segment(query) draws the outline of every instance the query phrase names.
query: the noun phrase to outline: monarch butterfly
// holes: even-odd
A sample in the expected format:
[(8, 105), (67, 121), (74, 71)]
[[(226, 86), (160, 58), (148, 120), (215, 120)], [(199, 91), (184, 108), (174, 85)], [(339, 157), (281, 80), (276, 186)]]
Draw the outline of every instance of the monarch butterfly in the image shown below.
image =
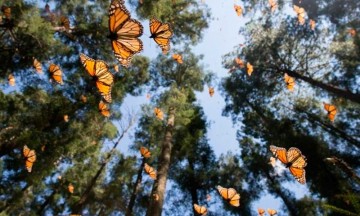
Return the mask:
[(144, 169), (147, 174), (149, 174), (150, 178), (153, 178), (151, 179), (156, 180), (157, 174), (155, 169), (147, 164), (146, 162), (144, 165)]
[(274, 0), (269, 0), (269, 4), (270, 6), (271, 12), (274, 12), (278, 6), (277, 2)]
[(147, 158), (151, 157), (151, 153), (146, 147), (142, 147), (140, 148), (140, 152), (142, 156), (142, 157)]
[(241, 16), (243, 14), (243, 10), (241, 6), (239, 5), (234, 4), (234, 8), (238, 16)]
[(80, 100), (84, 103), (88, 102), (87, 101), (87, 97), (85, 95), (81, 95), (80, 98)]
[(163, 115), (164, 115), (161, 109), (157, 108), (154, 108), (154, 113), (157, 118), (161, 120), (163, 120)]
[(247, 66), (247, 73), (250, 77), (253, 72), (253, 67), (248, 61)]
[(295, 84), (295, 79), (292, 77), (288, 76), (288, 75), (286, 72), (284, 75), (285, 82), (289, 91), (293, 91)]
[(112, 100), (111, 95), (111, 88), (113, 84), (114, 80), (113, 76), (108, 69), (107, 65), (104, 61), (100, 60), (94, 60), (83, 54), (80, 54), (80, 59), (83, 65), (90, 76), (91, 76), (96, 80), (96, 84), (97, 88), (103, 97), (106, 102), (111, 103)]
[(275, 167), (276, 161), (277, 160), (273, 157), (270, 157), (269, 164), (273, 167)]
[(213, 87), (209, 87), (209, 91), (208, 89), (210, 97), (212, 97), (214, 94), (214, 88)]
[(110, 39), (112, 44), (112, 48), (115, 56), (122, 66), (128, 67), (130, 64), (132, 56), (142, 51), (143, 47), (142, 41), (138, 38), (143, 34), (143, 27), (141, 23), (135, 19), (131, 19), (130, 12), (126, 8), (124, 4), (124, 0), (112, 0), (109, 10), (109, 27), (110, 35), (108, 36)]
[(61, 16), (60, 19), (60, 23), (63, 27), (64, 25), (64, 27), (67, 31), (70, 30), (70, 22), (68, 18), (69, 17), (63, 16)]
[(102, 100), (99, 102), (98, 109), (99, 111), (103, 116), (108, 117), (110, 116), (110, 110), (109, 110), (107, 105)]
[(180, 64), (182, 64), (183, 63), (182, 56), (178, 54), (173, 54), (172, 56), (174, 60), (175, 60)]
[(244, 62), (239, 58), (235, 58), (235, 62), (240, 68), (244, 68), (245, 66)]
[(69, 119), (68, 115), (64, 115), (63, 117), (65, 122), (68, 122), (69, 120)]
[(293, 8), (297, 15), (299, 24), (302, 25), (305, 23), (305, 13), (306, 13), (304, 8), (300, 7), (296, 5), (294, 5)]
[(6, 19), (10, 19), (11, 17), (11, 8), (4, 5), (1, 7), (1, 10), (4, 15)]
[(33, 66), (35, 69), (37, 73), (41, 74), (42, 72), (42, 66), (40, 62), (34, 57), (33, 58)]
[(23, 150), (23, 154), (26, 160), (25, 165), (26, 168), (28, 172), (31, 172), (32, 170), (33, 164), (36, 160), (36, 154), (35, 150), (31, 150), (26, 146), (28, 145), (24, 145)]
[(158, 201), (159, 199), (159, 195), (155, 193), (154, 195), (153, 193), (153, 197), (155, 201)]
[(74, 191), (74, 187), (70, 182), (68, 186), (68, 191), (71, 193), (75, 192)]
[(173, 33), (173, 32), (169, 23), (163, 23), (156, 19), (157, 18), (152, 18), (150, 21), (150, 30), (151, 34), (150, 38), (153, 38), (158, 45), (159, 45), (162, 50), (163, 54), (167, 54), (170, 49), (170, 38), (172, 37)]
[(292, 147), (291, 147), (287, 152), (285, 148), (282, 148), (271, 145), (270, 148), (271, 152), (284, 164), (288, 167), (291, 173), (299, 183), (304, 184), (305, 184), (306, 181), (305, 176), (305, 171), (304, 167), (307, 165), (306, 161), (306, 157), (302, 155), (300, 150), (298, 148)]
[(197, 214), (202, 215), (206, 215), (207, 213), (207, 208), (205, 206), (201, 206), (196, 204), (193, 204), (194, 210), (195, 210)]
[(348, 32), (353, 38), (356, 34), (356, 30), (352, 28), (353, 29), (349, 29)]
[(148, 92), (146, 95), (146, 99), (148, 100), (152, 97), (151, 96)]
[(313, 20), (311, 18), (309, 22), (311, 23), (309, 23), (310, 25), (311, 30), (315, 31), (313, 30), (315, 30), (316, 22)]
[(9, 74), (8, 77), (8, 82), (10, 86), (15, 86), (15, 77), (11, 74)]
[(273, 209), (267, 209), (268, 214), (271, 216), (275, 215), (276, 213), (277, 215), (277, 211)]
[(53, 80), (62, 85), (63, 84), (62, 73), (62, 72), (59, 66), (52, 63), (49, 67), (48, 70), (52, 80)]
[(114, 65), (114, 68), (115, 72), (119, 72), (119, 66), (118, 65)]
[(258, 212), (259, 216), (264, 216), (265, 212), (265, 210), (261, 208), (256, 209), (258, 210)]
[(329, 120), (333, 122), (337, 113), (337, 110), (335, 106), (330, 104), (328, 104), (324, 102), (323, 101), (324, 108), (328, 113), (328, 118), (331, 119)]
[(218, 185), (217, 188), (217, 189), (220, 194), (225, 200), (229, 202), (229, 204), (236, 207), (240, 206), (240, 196), (234, 188), (224, 188)]
[(206, 200), (209, 201), (211, 200), (211, 198), (210, 194), (207, 194), (206, 196)]

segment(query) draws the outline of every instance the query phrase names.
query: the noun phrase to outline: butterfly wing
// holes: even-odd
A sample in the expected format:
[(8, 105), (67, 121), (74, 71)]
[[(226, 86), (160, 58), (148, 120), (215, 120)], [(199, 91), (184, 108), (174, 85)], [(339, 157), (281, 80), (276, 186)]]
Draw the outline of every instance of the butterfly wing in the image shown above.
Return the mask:
[(36, 161), (36, 154), (35, 150), (31, 150), (25, 145), (24, 144), (23, 150), (23, 154), (26, 160), (25, 165), (28, 172), (31, 172), (32, 170), (33, 163)]
[(105, 103), (102, 101), (100, 101), (98, 107), (99, 111), (103, 116), (108, 117), (110, 116), (110, 111), (107, 106), (106, 103)]
[(42, 72), (42, 66), (40, 62), (35, 58), (33, 58), (33, 66), (37, 72), (37, 73), (41, 74)]
[(263, 216), (265, 214), (265, 210), (261, 208), (256, 209), (258, 210), (258, 212), (259, 216)]
[(150, 166), (146, 163), (144, 165), (144, 169), (147, 174), (149, 174), (150, 178), (152, 178), (154, 181), (156, 178), (156, 172), (154, 168)]
[(288, 90), (293, 91), (295, 84), (295, 80), (292, 76), (291, 78), (286, 72), (284, 75), (284, 77)]
[(97, 59), (95, 66), (95, 75), (97, 76), (96, 85), (99, 91), (103, 97), (106, 102), (111, 103), (112, 100), (111, 95), (111, 90), (114, 80), (113, 76), (109, 70), (107, 65), (104, 61), (98, 60)]
[(334, 105), (328, 104), (324, 102), (323, 101), (324, 107), (324, 108), (328, 113), (328, 118), (332, 121), (334, 121), (337, 111), (336, 107)]
[(143, 47), (142, 41), (138, 37), (142, 36), (143, 30), (143, 26), (137, 20), (131, 19), (129, 11), (125, 8), (123, 0), (113, 0), (110, 6), (109, 13), (109, 25), (110, 35), (113, 51), (116, 58), (117, 58), (121, 65), (128, 67), (130, 63), (131, 59), (133, 55), (142, 51)]
[(287, 152), (285, 148), (282, 148), (271, 145), (270, 148), (271, 151), (283, 164), (287, 164), (288, 163), (287, 159), (287, 155), (286, 152)]
[(227, 189), (227, 191), (229, 202), (231, 205), (236, 207), (240, 206), (240, 196), (236, 191), (236, 190), (232, 188), (228, 188), (230, 189)]
[(250, 77), (253, 72), (253, 67), (248, 61), (247, 66), (247, 72)]
[(207, 211), (206, 207), (195, 204), (192, 206), (194, 206), (194, 210), (199, 214), (201, 215), (205, 215), (207, 212)]
[(140, 150), (141, 155), (145, 158), (149, 158), (151, 156), (151, 152), (145, 147), (141, 147)]
[(298, 148), (292, 147), (288, 150), (287, 155), (287, 160), (291, 163), (291, 167), (290, 165), (289, 169), (291, 173), (295, 178), (296, 180), (302, 184), (305, 184), (306, 180), (305, 179), (305, 171), (303, 168), (307, 165), (305, 156), (302, 155), (300, 150)]
[(166, 23), (162, 23), (158, 20), (156, 18), (152, 18), (150, 21), (150, 30), (151, 34), (150, 38), (153, 38), (155, 41), (161, 48), (164, 54), (165, 54), (169, 51), (170, 47), (170, 38), (171, 38), (173, 34), (170, 24)]
[(54, 64), (50, 64), (49, 68), (49, 72), (52, 79), (58, 83), (61, 84), (63, 84), (62, 76), (62, 72), (59, 66)]
[(271, 216), (277, 214), (277, 211), (273, 209), (267, 209), (268, 214)]

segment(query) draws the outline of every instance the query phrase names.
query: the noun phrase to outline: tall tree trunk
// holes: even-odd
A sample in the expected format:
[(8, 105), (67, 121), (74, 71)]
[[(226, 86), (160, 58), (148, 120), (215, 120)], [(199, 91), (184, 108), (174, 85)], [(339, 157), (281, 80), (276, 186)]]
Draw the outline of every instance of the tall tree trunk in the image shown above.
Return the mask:
[[(189, 189), (190, 191), (191, 196), (192, 200), (192, 204), (196, 203), (196, 204), (200, 205), (198, 201), (197, 189), (195, 184), (191, 184)], [(193, 162), (188, 159), (188, 161), (190, 169), (194, 175), (194, 167)], [(194, 182), (195, 178), (192, 174), (191, 179), (189, 179), (189, 182)], [(193, 210), (194, 215), (198, 215), (194, 208), (192, 208)]]
[(130, 128), (134, 122), (133, 119), (131, 119), (128, 125), (122, 132), (120, 136), (116, 142), (115, 142), (113, 147), (108, 154), (108, 155), (105, 160), (100, 167), (95, 175), (91, 180), (81, 197), (80, 200), (75, 203), (71, 208), (73, 214), (81, 214), (82, 209), (88, 198), (100, 175), (109, 161), (113, 153), (120, 142), (121, 140)]
[[(170, 164), (172, 144), (173, 131), (175, 116), (175, 108), (171, 107), (169, 109), (167, 123), (164, 140), (163, 140), (161, 148), (161, 153), (159, 157), (159, 161), (157, 173), (157, 178), (154, 183), (153, 186), (150, 203), (149, 207), (148, 207), (146, 215), (149, 216), (159, 216), (161, 215), (164, 198), (166, 187), (167, 177), (168, 171)], [(154, 199), (153, 194), (155, 194), (158, 196), (158, 200)]]
[(360, 103), (360, 94), (355, 94), (349, 91), (344, 90), (339, 88), (328, 85), (321, 82), (313, 79), (309, 77), (304, 76), (295, 71), (287, 70), (283, 71), (285, 72), (290, 76), (300, 79), (312, 85), (320, 88), (325, 90), (338, 96), (352, 101), (358, 103)]
[(135, 205), (136, 196), (140, 188), (141, 183), (142, 179), (142, 172), (145, 162), (145, 157), (144, 159), (143, 157), (142, 162), (139, 168), (137, 177), (136, 181), (134, 185), (133, 191), (131, 195), (131, 196), (126, 212), (126, 216), (131, 216), (132, 214), (134, 203)]

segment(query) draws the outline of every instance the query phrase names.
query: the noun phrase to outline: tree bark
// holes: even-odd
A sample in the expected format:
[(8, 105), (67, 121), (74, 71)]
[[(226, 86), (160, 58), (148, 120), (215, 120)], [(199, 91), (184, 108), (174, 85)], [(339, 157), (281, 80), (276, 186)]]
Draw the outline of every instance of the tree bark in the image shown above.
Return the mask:
[(284, 70), (284, 72), (288, 74), (288, 75), (302, 80), (314, 86), (318, 87), (331, 93), (335, 95), (352, 101), (358, 103), (360, 103), (360, 94), (356, 94), (349, 91), (344, 90), (339, 88), (328, 85), (321, 82), (313, 79), (309, 77), (304, 76), (295, 71), (289, 70)]
[[(166, 188), (167, 176), (171, 158), (172, 140), (174, 123), (175, 117), (175, 108), (169, 107), (169, 112), (165, 134), (164, 140), (163, 140), (161, 149), (161, 153), (159, 157), (159, 162), (157, 174), (157, 178), (154, 183), (153, 186), (150, 203), (149, 207), (148, 207), (146, 215), (149, 216), (159, 216), (161, 215), (165, 192)], [(158, 200), (154, 199), (154, 194), (158, 195)]]
[(137, 177), (133, 190), (128, 206), (126, 212), (126, 216), (131, 216), (132, 214), (134, 203), (135, 205), (136, 196), (140, 188), (140, 186), (142, 179), (142, 172), (145, 162), (145, 157), (144, 159), (143, 157), (142, 162), (139, 168)]

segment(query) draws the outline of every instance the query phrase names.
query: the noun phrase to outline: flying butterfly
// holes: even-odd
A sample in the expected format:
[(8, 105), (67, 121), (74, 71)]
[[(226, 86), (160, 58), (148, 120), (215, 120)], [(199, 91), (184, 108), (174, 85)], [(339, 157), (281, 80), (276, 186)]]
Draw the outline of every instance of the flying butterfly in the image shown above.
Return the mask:
[(65, 31), (69, 31), (70, 29), (70, 22), (68, 18), (69, 17), (63, 16), (61, 16), (60, 19), (60, 25), (61, 25), (67, 30)]
[(250, 77), (253, 72), (253, 65), (251, 65), (248, 61), (247, 64), (247, 73)]
[(239, 57), (235, 58), (235, 62), (240, 68), (244, 68), (245, 66), (244, 62), (239, 58), (237, 58)]
[(260, 216), (264, 216), (265, 212), (265, 210), (261, 208), (258, 208), (257, 211), (258, 211), (258, 215)]
[(209, 87), (209, 91), (208, 89), (210, 97), (212, 97), (214, 94), (214, 87)]
[(312, 31), (316, 30), (315, 29), (316, 24), (315, 20), (310, 19), (309, 24)]
[(303, 25), (305, 22), (305, 17), (306, 13), (304, 8), (302, 7), (300, 7), (296, 5), (294, 5), (293, 8), (297, 15), (298, 21), (300, 25)]
[(196, 213), (202, 216), (206, 215), (207, 213), (207, 208), (204, 206), (202, 206), (195, 204), (193, 206)]
[(273, 167), (275, 167), (276, 163), (276, 159), (274, 157), (270, 157), (269, 164)]
[(80, 100), (84, 103), (88, 102), (87, 101), (87, 97), (85, 95), (81, 95), (80, 98)]
[(68, 122), (69, 120), (69, 116), (68, 115), (64, 115), (63, 118), (65, 122)]
[(99, 111), (103, 116), (108, 117), (110, 116), (110, 111), (106, 103), (105, 104), (102, 100), (99, 102), (98, 109)]
[(277, 215), (277, 211), (273, 209), (267, 209), (268, 214), (271, 216), (275, 215), (276, 213)]
[(157, 174), (155, 169), (147, 164), (146, 162), (144, 165), (144, 169), (145, 171), (150, 177), (151, 178), (154, 180), (156, 180)]
[(130, 64), (133, 55), (137, 54), (143, 50), (143, 43), (139, 38), (143, 33), (143, 28), (142, 24), (138, 21), (131, 18), (130, 13), (126, 8), (124, 0), (112, 0), (109, 10), (109, 29), (110, 33), (109, 37), (111, 41), (113, 51), (115, 56), (122, 66), (128, 67)]
[(71, 193), (75, 192), (74, 191), (74, 187), (70, 182), (68, 186), (68, 191)]
[(223, 198), (224, 199), (231, 205), (236, 207), (240, 206), (240, 196), (234, 188), (225, 188), (218, 185), (217, 188), (218, 191)]
[(172, 37), (173, 33), (173, 32), (169, 23), (163, 23), (156, 19), (157, 18), (152, 18), (150, 21), (150, 30), (151, 34), (150, 38), (153, 38), (155, 42), (159, 45), (162, 50), (163, 54), (167, 54), (170, 49), (170, 38)]
[(34, 56), (33, 58), (33, 66), (38, 74), (42, 74), (42, 65)]
[(26, 163), (25, 161), (25, 166), (28, 172), (31, 172), (32, 170), (33, 165), (36, 160), (36, 154), (35, 150), (31, 150), (26, 146), (28, 145), (24, 145), (23, 150), (23, 156), (25, 157)]
[(331, 119), (329, 120), (333, 122), (337, 113), (337, 109), (336, 109), (335, 105), (328, 104), (324, 102), (323, 101), (324, 108), (328, 113), (328, 118)]
[(146, 158), (150, 158), (151, 157), (151, 153), (146, 147), (142, 147), (140, 148), (140, 152), (142, 156), (142, 157)]
[(184, 63), (183, 62), (182, 57), (180, 54), (174, 54), (173, 53), (172, 58), (180, 64)]
[(277, 158), (284, 164), (285, 164), (287, 168), (289, 168), (290, 172), (300, 184), (305, 184), (306, 181), (305, 176), (305, 171), (304, 167), (307, 165), (306, 161), (306, 157), (302, 155), (300, 150), (298, 148), (292, 147), (287, 151), (285, 148), (278, 147), (271, 145), (270, 148), (271, 151), (275, 156)]
[(163, 120), (164, 115), (161, 109), (160, 109), (156, 107), (155, 109), (154, 107), (154, 113), (155, 115), (159, 120)]
[(155, 193), (154, 195), (153, 193), (153, 199), (156, 201), (160, 200), (159, 199), (159, 195)]
[(284, 75), (285, 82), (287, 86), (287, 88), (289, 91), (293, 91), (294, 89), (295, 83), (295, 79), (287, 74), (286, 72)]
[(350, 29), (348, 29), (348, 32), (353, 38), (356, 34), (356, 30), (352, 28)]
[(278, 6), (277, 2), (275, 1), (277, 0), (269, 0), (269, 4), (270, 6), (271, 12), (274, 12)]
[(238, 16), (241, 16), (243, 14), (243, 10), (241, 6), (239, 5), (234, 4), (234, 8)]
[(104, 61), (100, 60), (96, 60), (92, 59), (84, 54), (80, 54), (80, 59), (88, 74), (94, 78), (96, 82), (96, 86), (98, 90), (99, 91), (106, 102), (111, 103), (112, 100), (111, 95), (111, 89), (114, 82), (114, 80), (113, 76), (108, 69), (107, 65)]
[(49, 75), (50, 73), (51, 80), (53, 80), (59, 84), (63, 85), (62, 72), (59, 66), (55, 64), (51, 63), (48, 69)]
[(10, 19), (11, 17), (11, 8), (4, 5), (1, 7), (1, 10), (4, 15), (6, 19)]
[(9, 74), (8, 77), (8, 82), (10, 86), (15, 86), (15, 78), (13, 74)]

